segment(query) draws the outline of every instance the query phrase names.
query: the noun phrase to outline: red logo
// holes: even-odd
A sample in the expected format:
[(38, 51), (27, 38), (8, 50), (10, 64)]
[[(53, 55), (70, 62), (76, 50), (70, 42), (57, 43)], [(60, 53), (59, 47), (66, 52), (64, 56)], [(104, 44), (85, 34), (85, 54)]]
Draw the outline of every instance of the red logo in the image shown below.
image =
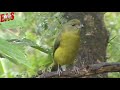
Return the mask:
[(10, 12), (12, 13), (0, 14), (0, 22), (6, 22), (7, 21), (14, 20), (14, 12)]

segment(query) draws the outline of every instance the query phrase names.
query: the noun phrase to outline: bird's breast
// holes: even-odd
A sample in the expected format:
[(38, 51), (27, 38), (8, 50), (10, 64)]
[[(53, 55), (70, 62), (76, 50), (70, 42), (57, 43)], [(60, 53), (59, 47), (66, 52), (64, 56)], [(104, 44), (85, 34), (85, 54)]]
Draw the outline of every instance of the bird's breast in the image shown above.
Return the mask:
[(75, 34), (67, 32), (68, 33), (63, 33), (61, 37), (60, 45), (58, 49), (57, 49), (55, 53), (55, 57), (54, 57), (57, 62), (61, 65), (63, 65), (73, 63), (74, 60), (77, 53), (79, 49), (80, 43), (80, 36), (79, 35), (75, 33)]
[(64, 33), (63, 33), (61, 37), (60, 46), (65, 48), (70, 47), (79, 47), (80, 43), (80, 35), (78, 33), (72, 32), (66, 32)]

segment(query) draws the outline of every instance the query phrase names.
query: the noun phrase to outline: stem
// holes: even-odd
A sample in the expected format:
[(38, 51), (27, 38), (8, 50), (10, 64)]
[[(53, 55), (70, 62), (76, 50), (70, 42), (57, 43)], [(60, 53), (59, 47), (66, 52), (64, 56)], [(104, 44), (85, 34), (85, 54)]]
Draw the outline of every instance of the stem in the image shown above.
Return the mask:
[(7, 76), (8, 70), (6, 60), (5, 58), (0, 58), (1, 64), (3, 69), (4, 75), (5, 73), (5, 78), (8, 78), (8, 74)]

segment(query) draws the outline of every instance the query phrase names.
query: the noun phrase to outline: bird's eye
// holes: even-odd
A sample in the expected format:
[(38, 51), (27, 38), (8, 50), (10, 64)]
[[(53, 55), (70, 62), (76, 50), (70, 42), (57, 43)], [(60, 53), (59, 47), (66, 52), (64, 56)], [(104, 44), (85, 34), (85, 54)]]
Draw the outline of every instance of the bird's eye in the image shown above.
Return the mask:
[(75, 26), (75, 24), (71, 25), (74, 26)]

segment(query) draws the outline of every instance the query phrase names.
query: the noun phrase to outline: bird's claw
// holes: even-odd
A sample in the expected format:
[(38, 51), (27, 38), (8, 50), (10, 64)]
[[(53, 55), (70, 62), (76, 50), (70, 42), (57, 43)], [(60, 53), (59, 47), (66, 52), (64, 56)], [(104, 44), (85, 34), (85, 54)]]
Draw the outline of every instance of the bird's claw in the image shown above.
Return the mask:
[(79, 74), (79, 68), (75, 66), (74, 66), (72, 71), (78, 74)]
[(60, 77), (60, 75), (62, 72), (62, 70), (58, 69), (57, 73)]
[(84, 72), (88, 72), (88, 71), (85, 67), (83, 70)]

